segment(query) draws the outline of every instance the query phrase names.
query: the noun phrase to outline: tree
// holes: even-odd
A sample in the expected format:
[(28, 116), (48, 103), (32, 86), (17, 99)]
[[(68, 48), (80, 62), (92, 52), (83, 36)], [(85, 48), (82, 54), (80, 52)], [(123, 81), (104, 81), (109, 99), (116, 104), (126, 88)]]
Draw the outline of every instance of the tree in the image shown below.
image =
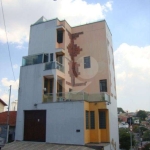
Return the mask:
[(133, 128), (133, 132), (135, 133), (139, 133), (140, 131), (140, 129), (138, 125), (134, 125)]
[(118, 110), (118, 114), (120, 114), (121, 111), (121, 113), (125, 113), (125, 112), (122, 108), (118, 107), (117, 110)]
[(146, 130), (143, 135), (143, 141), (150, 141), (150, 130)]
[(147, 115), (146, 111), (142, 110), (140, 110), (138, 111), (136, 116), (141, 118), (141, 120), (146, 120), (144, 119), (148, 116)]
[(145, 145), (143, 150), (150, 150), (150, 143)]
[[(126, 150), (130, 149), (130, 144), (131, 146), (130, 139), (130, 135), (129, 131), (130, 133), (129, 129), (121, 128), (119, 130), (119, 138), (120, 148), (122, 149), (126, 149)], [(132, 134), (132, 144), (134, 147), (135, 143), (134, 136)]]

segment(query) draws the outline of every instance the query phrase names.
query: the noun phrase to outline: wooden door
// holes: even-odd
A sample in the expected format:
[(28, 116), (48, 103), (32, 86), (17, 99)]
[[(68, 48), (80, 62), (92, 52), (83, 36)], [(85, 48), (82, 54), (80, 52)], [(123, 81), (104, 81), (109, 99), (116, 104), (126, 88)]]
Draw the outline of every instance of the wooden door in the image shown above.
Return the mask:
[(31, 110), (29, 111), (25, 111), (24, 114), (24, 140), (27, 141), (36, 141), (45, 142), (46, 130), (46, 110)]

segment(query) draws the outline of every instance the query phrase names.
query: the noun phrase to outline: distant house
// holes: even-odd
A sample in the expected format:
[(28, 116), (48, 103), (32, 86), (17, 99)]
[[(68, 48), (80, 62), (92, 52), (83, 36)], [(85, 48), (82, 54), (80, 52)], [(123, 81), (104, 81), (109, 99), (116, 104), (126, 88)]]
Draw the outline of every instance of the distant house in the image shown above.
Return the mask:
[(121, 122), (127, 122), (128, 115), (127, 117), (126, 113), (120, 113), (118, 116), (118, 121)]
[(13, 111), (17, 111), (18, 100), (14, 100), (16, 101), (11, 102), (11, 106), (10, 110)]
[(129, 128), (129, 127), (128, 123), (124, 122), (120, 122), (122, 123), (119, 123), (119, 128)]
[(1, 99), (0, 100), (0, 112), (3, 112), (4, 111), (4, 107), (8, 105)]
[(133, 117), (137, 116), (136, 115), (136, 112), (128, 112), (128, 116)]
[(140, 118), (138, 117), (132, 117), (134, 122), (134, 124), (140, 124)]
[[(16, 117), (17, 111), (10, 111), (9, 118), (9, 141), (14, 141), (15, 135), (16, 120)], [(0, 115), (0, 137), (4, 138), (6, 141), (7, 133), (7, 120), (8, 112), (1, 112)]]

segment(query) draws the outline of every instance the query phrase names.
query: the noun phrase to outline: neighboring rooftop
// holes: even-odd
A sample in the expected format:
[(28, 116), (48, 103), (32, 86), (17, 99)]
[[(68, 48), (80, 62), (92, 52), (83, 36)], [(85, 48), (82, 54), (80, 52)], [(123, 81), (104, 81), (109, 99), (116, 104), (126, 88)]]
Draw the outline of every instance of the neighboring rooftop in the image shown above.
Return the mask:
[[(9, 125), (11, 126), (15, 126), (16, 124), (16, 119), (17, 111), (10, 111), (9, 116)], [(0, 115), (0, 125), (6, 125), (7, 124), (7, 120), (8, 112), (7, 111), (5, 112), (1, 112)]]
[(7, 106), (7, 104), (1, 99), (0, 98), (0, 103), (4, 105), (5, 106)]

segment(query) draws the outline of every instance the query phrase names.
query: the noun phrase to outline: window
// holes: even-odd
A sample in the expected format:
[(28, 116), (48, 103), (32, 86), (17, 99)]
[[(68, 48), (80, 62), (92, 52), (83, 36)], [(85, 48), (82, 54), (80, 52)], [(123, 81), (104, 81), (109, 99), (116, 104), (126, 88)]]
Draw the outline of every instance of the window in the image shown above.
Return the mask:
[(95, 112), (94, 111), (90, 111), (90, 129), (95, 129)]
[(90, 68), (90, 56), (86, 57), (84, 57), (84, 68)]
[(69, 92), (72, 92), (72, 90), (73, 89), (69, 88)]
[(44, 94), (49, 94), (53, 93), (53, 78), (49, 79), (48, 78), (44, 78), (44, 85), (45, 91), (44, 89)]
[(100, 80), (100, 92), (107, 92), (107, 80), (106, 79), (104, 80)]
[(99, 129), (106, 129), (106, 112), (104, 111), (99, 111)]
[(57, 30), (57, 42), (59, 43), (63, 43), (63, 30)]
[(93, 111), (86, 111), (85, 114), (86, 112), (85, 116), (86, 114), (85, 118), (86, 116), (86, 129), (95, 129), (95, 112)]
[(58, 62), (60, 62), (58, 63), (63, 64), (63, 55), (57, 55), (57, 59), (56, 57), (57, 61)]
[(44, 54), (44, 63), (47, 62), (48, 62), (48, 54)]
[(50, 62), (54, 61), (53, 60), (53, 53), (51, 53), (50, 56)]
[(89, 111), (86, 111), (86, 129), (89, 129)]

